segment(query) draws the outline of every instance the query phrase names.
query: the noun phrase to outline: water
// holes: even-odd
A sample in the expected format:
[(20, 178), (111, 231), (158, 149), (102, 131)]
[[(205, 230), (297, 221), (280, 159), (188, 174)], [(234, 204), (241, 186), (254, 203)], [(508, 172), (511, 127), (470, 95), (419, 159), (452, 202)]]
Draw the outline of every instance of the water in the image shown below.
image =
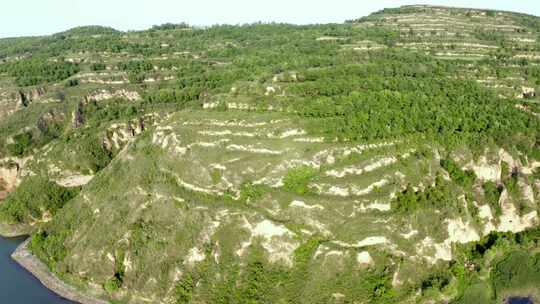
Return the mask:
[(24, 241), (24, 238), (19, 238), (7, 239), (0, 237), (0, 303), (13, 304), (73, 304), (75, 303), (62, 298), (46, 288), (31, 274), (11, 259), (11, 255), (18, 245)]
[(533, 304), (533, 302), (530, 298), (526, 297), (510, 297), (508, 300), (508, 304)]

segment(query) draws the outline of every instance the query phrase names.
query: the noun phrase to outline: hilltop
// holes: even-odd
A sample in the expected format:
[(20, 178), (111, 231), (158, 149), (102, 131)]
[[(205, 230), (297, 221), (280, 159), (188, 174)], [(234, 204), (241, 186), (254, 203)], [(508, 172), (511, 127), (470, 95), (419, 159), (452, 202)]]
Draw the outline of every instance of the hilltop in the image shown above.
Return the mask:
[(86, 26), (76, 27), (66, 31), (54, 34), (53, 36), (61, 37), (63, 38), (70, 37), (89, 36), (108, 35), (118, 34), (122, 32), (110, 27), (99, 26), (93, 25), (95, 26)]
[(499, 11), (423, 6), (409, 6), (381, 11), (343, 24), (314, 25), (260, 24), (200, 28), (169, 24), (138, 32), (120, 32), (110, 28), (84, 27), (45, 37), (0, 39), (0, 201), (0, 234), (31, 234), (30, 250), (62, 280), (89, 294), (118, 303), (398, 303), (419, 302), (492, 303), (512, 295), (540, 297), (536, 288), (540, 283), (539, 223), (540, 183), (540, 108), (537, 93), (540, 83), (540, 17)]

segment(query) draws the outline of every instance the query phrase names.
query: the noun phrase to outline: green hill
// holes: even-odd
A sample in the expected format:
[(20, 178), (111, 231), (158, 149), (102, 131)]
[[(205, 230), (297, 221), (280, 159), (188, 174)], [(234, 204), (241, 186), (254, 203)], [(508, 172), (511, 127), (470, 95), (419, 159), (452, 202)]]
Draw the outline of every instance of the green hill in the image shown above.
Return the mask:
[(540, 106), (536, 94), (540, 80), (539, 17), (507, 12), (425, 6), (408, 6), (381, 11), (343, 24), (310, 25), (262, 24), (202, 28), (167, 24), (144, 31), (126, 33), (99, 27), (81, 27), (48, 37), (0, 39), (0, 234), (31, 233), (30, 249), (59, 277), (81, 290), (115, 303), (410, 303), (414, 302), (493, 303), (512, 295), (539, 297), (540, 231), (538, 217), (540, 198)]
[(88, 26), (82, 26), (73, 28), (66, 31), (55, 34), (54, 36), (70, 37), (79, 36), (105, 35), (115, 34), (119, 34), (121, 32), (113, 28), (94, 25)]

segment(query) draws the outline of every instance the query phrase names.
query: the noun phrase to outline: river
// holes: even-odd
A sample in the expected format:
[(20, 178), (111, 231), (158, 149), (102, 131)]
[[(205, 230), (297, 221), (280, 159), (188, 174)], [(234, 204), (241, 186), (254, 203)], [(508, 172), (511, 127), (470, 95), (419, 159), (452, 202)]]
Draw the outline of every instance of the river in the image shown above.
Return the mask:
[(17, 238), (7, 239), (0, 236), (0, 302), (12, 304), (73, 304), (75, 303), (62, 298), (43, 286), (35, 277), (24, 269), (11, 259), (11, 255), (18, 245), (22, 243), (25, 238)]

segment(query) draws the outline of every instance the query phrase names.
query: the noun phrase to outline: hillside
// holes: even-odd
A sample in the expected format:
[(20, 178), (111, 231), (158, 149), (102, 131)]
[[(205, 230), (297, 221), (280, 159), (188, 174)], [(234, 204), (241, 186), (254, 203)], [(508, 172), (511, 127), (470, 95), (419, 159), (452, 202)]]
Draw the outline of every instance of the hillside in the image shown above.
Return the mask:
[(408, 6), (381, 11), (343, 24), (313, 25), (259, 24), (202, 28), (168, 24), (137, 32), (122, 32), (98, 26), (79, 27), (53, 36), (0, 39), (0, 235), (31, 234), (30, 250), (64, 281), (89, 294), (116, 303), (496, 303), (509, 296), (530, 296), (540, 301), (540, 220), (540, 99), (536, 96), (540, 83), (540, 18), (509, 12), (426, 6)]

